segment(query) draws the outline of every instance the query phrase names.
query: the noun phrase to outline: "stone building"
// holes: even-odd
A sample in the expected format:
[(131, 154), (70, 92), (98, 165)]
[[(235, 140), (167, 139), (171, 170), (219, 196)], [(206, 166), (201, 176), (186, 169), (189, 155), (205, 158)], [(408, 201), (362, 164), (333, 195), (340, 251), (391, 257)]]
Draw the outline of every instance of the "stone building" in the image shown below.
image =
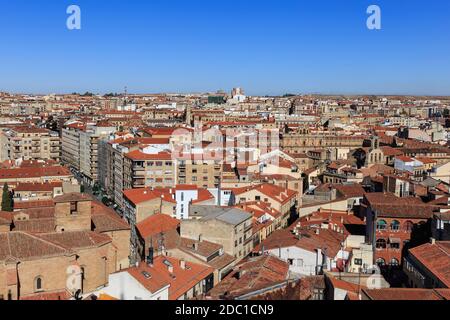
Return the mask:
[(13, 300), (22, 299), (69, 299), (77, 294), (86, 294), (108, 285), (108, 275), (129, 266), (129, 253), (130, 227), (110, 209), (82, 194), (73, 193), (54, 198), (53, 204), (47, 203), (45, 207), (35, 207), (11, 213), (0, 212), (0, 298)]

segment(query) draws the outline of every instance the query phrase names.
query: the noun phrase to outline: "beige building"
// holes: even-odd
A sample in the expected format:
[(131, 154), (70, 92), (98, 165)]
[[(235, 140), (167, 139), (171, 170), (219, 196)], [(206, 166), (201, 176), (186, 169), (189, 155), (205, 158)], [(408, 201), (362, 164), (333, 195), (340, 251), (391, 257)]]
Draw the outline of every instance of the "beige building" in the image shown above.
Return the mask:
[[(61, 153), (61, 148), (60, 139), (58, 133), (46, 129), (21, 126), (16, 126), (3, 134), (6, 135), (6, 139), (4, 138), (0, 139), (2, 149), (1, 153), (5, 156), (5, 152), (2, 148), (7, 148), (7, 159), (12, 159), (37, 160), (39, 159), (60, 161)], [(6, 145), (6, 140), (8, 141)]]
[(194, 155), (189, 155), (188, 159), (180, 159), (177, 164), (178, 168), (177, 167), (178, 184), (184, 184), (195, 185), (201, 188), (218, 188), (220, 183), (220, 179), (222, 174), (222, 170), (223, 166), (222, 161), (213, 159), (205, 159), (205, 157), (202, 159), (196, 160)]
[(225, 253), (230, 255), (237, 259), (237, 261), (241, 260), (249, 254), (253, 248), (253, 230), (252, 215), (242, 210), (228, 207), (200, 206), (191, 206), (189, 215), (190, 219), (181, 221), (181, 237), (202, 242), (203, 240), (222, 245)]
[(161, 152), (153, 154), (145, 153), (141, 150), (136, 150), (129, 153), (125, 154), (124, 158), (123, 181), (123, 185), (124, 189), (131, 189), (149, 187), (171, 187), (177, 185), (176, 176), (176, 165), (172, 157), (171, 153), (165, 152)]
[(87, 125), (77, 122), (65, 126), (62, 131), (62, 159), (63, 163), (75, 169), (83, 174), (85, 182), (92, 185), (97, 181), (99, 176), (98, 167), (98, 158), (99, 140), (107, 138), (108, 136), (116, 131), (116, 127), (106, 127), (91, 125)]

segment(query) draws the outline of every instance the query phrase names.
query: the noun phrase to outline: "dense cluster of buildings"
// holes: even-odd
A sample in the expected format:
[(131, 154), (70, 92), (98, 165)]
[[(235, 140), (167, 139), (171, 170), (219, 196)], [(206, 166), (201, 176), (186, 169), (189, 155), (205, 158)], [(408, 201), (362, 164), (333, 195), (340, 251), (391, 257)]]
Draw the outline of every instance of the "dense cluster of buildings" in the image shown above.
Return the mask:
[(198, 94), (28, 95), (0, 94), (0, 181), (3, 191), (0, 215), (0, 300), (57, 300), (61, 299), (140, 300), (238, 299), (341, 300), (447, 300), (450, 296), (450, 98), (286, 95), (282, 97), (250, 97), (239, 87), (229, 94), (222, 92)]

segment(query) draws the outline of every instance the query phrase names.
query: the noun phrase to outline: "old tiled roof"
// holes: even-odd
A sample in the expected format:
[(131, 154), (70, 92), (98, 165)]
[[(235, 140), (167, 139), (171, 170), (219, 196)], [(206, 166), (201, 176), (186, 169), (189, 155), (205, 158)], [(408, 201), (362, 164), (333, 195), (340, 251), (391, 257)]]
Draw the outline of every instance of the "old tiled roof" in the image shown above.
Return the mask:
[(54, 188), (61, 187), (62, 187), (62, 182), (49, 182), (45, 183), (19, 183), (14, 189), (15, 192), (30, 191), (44, 192), (42, 191), (52, 192)]
[(346, 185), (340, 184), (335, 184), (337, 185), (333, 185), (333, 186), (342, 196), (350, 198), (355, 197), (361, 197), (365, 194), (365, 190), (363, 188), (360, 184), (344, 184)]
[(0, 261), (4, 260), (10, 257), (18, 259), (38, 259), (43, 257), (63, 255), (67, 252), (66, 248), (36, 236), (23, 232), (11, 232), (0, 234)]
[(68, 193), (54, 198), (54, 202), (56, 203), (67, 202), (73, 202), (78, 201), (76, 202), (85, 201), (92, 201), (93, 199), (91, 196), (85, 193)]
[(64, 290), (60, 291), (52, 292), (39, 293), (20, 297), (20, 300), (44, 300), (51, 301), (64, 300), (68, 300), (72, 298), (72, 296), (68, 291)]
[(129, 159), (137, 161), (154, 160), (172, 160), (172, 154), (167, 152), (163, 152), (156, 154), (148, 154), (144, 153), (139, 150), (136, 150), (129, 153), (125, 154), (125, 157), (129, 158)]
[(180, 224), (180, 221), (167, 215), (163, 214), (156, 214), (142, 221), (136, 225), (137, 230), (138, 228), (139, 233), (143, 238), (147, 238), (153, 236), (166, 232), (170, 230), (177, 230)]
[(54, 204), (53, 200), (38, 200), (34, 201), (15, 201), (14, 204), (14, 209), (17, 210), (25, 209), (46, 208), (51, 208), (55, 205)]
[(14, 223), (14, 231), (20, 231), (39, 234), (40, 233), (47, 233), (54, 232), (56, 227), (55, 219), (53, 218), (43, 218), (39, 219), (35, 219), (20, 221), (16, 220)]
[(114, 210), (110, 208), (105, 206), (101, 203), (97, 201), (92, 201), (92, 213), (91, 218), (95, 228), (95, 232), (103, 232), (125, 230), (129, 230), (130, 226), (122, 219), (120, 218)]
[[(198, 255), (205, 257), (209, 257), (218, 251), (222, 248), (222, 246), (218, 244), (206, 241), (197, 241), (185, 238), (181, 238), (179, 247), (184, 250), (186, 250)], [(196, 249), (194, 249), (194, 245), (196, 245)]]
[(23, 179), (28, 178), (47, 177), (62, 176), (72, 176), (72, 174), (68, 168), (60, 166), (53, 166), (49, 167), (45, 167), (31, 168), (26, 167), (24, 168), (4, 169), (0, 169), (0, 179), (14, 179), (19, 178)]
[(134, 204), (139, 204), (143, 202), (149, 201), (160, 198), (164, 201), (175, 203), (177, 202), (173, 198), (173, 193), (170, 193), (170, 189), (156, 189), (152, 190), (149, 188), (144, 189), (138, 189), (124, 190), (123, 192), (124, 196)]
[[(180, 265), (180, 260), (168, 257), (159, 256), (154, 259), (153, 265), (149, 266), (144, 263), (140, 264), (139, 267), (132, 268), (125, 270), (146, 288), (153, 293), (170, 284), (169, 291), (169, 300), (176, 300), (181, 297), (192, 288), (214, 272), (213, 268), (190, 262), (186, 262), (186, 268), (182, 269)], [(173, 268), (173, 272), (169, 273), (168, 264), (170, 264)], [(147, 272), (150, 276), (150, 278), (146, 278), (142, 271)]]
[(233, 272), (229, 274), (226, 278), (209, 292), (208, 295), (216, 299), (225, 299), (234, 298), (260, 290), (269, 287), (286, 282), (289, 271), (289, 267), (287, 263), (273, 256), (264, 255), (259, 257), (246, 260), (234, 268)]
[(106, 235), (93, 232), (89, 231), (76, 231), (72, 232), (54, 233), (44, 234), (40, 235), (41, 238), (48, 241), (56, 244), (62, 247), (69, 249), (74, 249), (87, 248), (99, 246), (103, 245), (112, 241), (110, 237)]
[(410, 254), (415, 258), (427, 269), (433, 274), (443, 283), (448, 287), (450, 287), (450, 241), (444, 242), (437, 242), (434, 244), (429, 243), (409, 250)]
[(0, 211), (0, 225), (10, 225), (12, 222), (13, 217), (12, 213), (8, 212)]
[(393, 204), (376, 204), (372, 205), (372, 209), (376, 211), (378, 217), (406, 218), (428, 219), (432, 218), (434, 213), (435, 207), (427, 205), (409, 205), (397, 204), (399, 205)]
[(309, 251), (314, 252), (318, 249), (322, 249), (327, 248), (327, 255), (333, 258), (337, 255), (341, 248), (341, 243), (347, 236), (335, 231), (327, 229), (320, 229), (319, 234), (316, 234), (316, 230), (312, 228), (301, 228), (300, 230), (301, 237), (298, 237), (292, 233), (292, 230), (287, 229), (274, 231), (270, 236), (252, 250), (255, 252), (260, 252), (263, 246), (265, 250), (270, 250), (279, 248), (296, 246), (297, 247)]
[(282, 204), (286, 203), (297, 195), (298, 193), (295, 191), (278, 186), (270, 184), (260, 184), (260, 185), (238, 188), (230, 189), (237, 195), (238, 195), (254, 190), (258, 191), (272, 199)]
[(441, 289), (437, 290), (429, 289), (405, 288), (387, 288), (385, 289), (364, 289), (362, 290), (369, 299), (374, 300), (412, 300), (416, 301), (421, 300), (448, 300), (449, 296), (450, 289)]
[(394, 194), (388, 193), (367, 193), (365, 197), (372, 209), (377, 212), (378, 217), (414, 218), (427, 219), (432, 217), (434, 211), (439, 207), (423, 203), (421, 199), (412, 197), (400, 198), (396, 197)]

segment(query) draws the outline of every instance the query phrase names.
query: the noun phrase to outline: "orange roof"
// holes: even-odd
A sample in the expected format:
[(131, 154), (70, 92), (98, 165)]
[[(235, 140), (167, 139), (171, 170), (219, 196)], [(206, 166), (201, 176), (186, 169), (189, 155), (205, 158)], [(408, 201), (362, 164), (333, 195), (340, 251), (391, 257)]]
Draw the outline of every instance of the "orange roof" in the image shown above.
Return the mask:
[(198, 194), (197, 199), (192, 201), (193, 204), (199, 203), (210, 200), (214, 199), (214, 196), (206, 189), (198, 189)]
[[(190, 262), (186, 262), (186, 269), (181, 269), (180, 260), (168, 257), (159, 256), (154, 259), (153, 265), (150, 266), (145, 263), (141, 263), (138, 267), (131, 268), (126, 271), (148, 290), (153, 293), (169, 285), (169, 300), (176, 300), (181, 297), (187, 292), (214, 272), (213, 268)], [(171, 273), (169, 270), (169, 265), (174, 269)]]
[(276, 201), (282, 204), (284, 204), (293, 198), (297, 196), (298, 193), (295, 191), (277, 186), (272, 184), (262, 184), (254, 186), (239, 188), (234, 188), (230, 189), (237, 195), (238, 195), (254, 190), (258, 191)]
[(175, 203), (177, 202), (173, 198), (173, 193), (170, 193), (170, 189), (156, 189), (152, 190), (151, 188), (143, 188), (141, 189), (136, 189), (124, 190), (123, 193), (127, 199), (131, 201), (132, 203), (137, 204), (155, 199), (160, 198), (165, 201)]
[(14, 191), (53, 191), (53, 189), (58, 187), (62, 187), (62, 182), (47, 182), (45, 183), (19, 183), (14, 189)]
[(45, 177), (60, 176), (72, 176), (72, 174), (68, 168), (61, 166), (54, 166), (50, 167), (38, 167), (30, 168), (26, 167), (24, 168), (4, 169), (0, 169), (0, 179), (9, 179), (22, 178), (20, 179), (29, 178)]
[(449, 266), (450, 262), (450, 240), (445, 242), (437, 242), (434, 244), (429, 243), (421, 246), (410, 249), (410, 254), (414, 256), (421, 264), (439, 279), (442, 283), (448, 287), (450, 287), (450, 270)]
[(164, 214), (156, 214), (142, 221), (136, 225), (136, 227), (143, 238), (147, 238), (153, 235), (157, 235), (161, 233), (166, 232), (170, 230), (175, 230), (180, 226), (180, 221), (169, 216)]
[(143, 160), (143, 161), (148, 160), (172, 160), (172, 154), (167, 152), (163, 152), (156, 154), (146, 154), (139, 150), (136, 150), (126, 154), (125, 157), (126, 157), (132, 160), (138, 161)]
[(417, 160), (425, 164), (433, 164), (437, 163), (437, 161), (433, 159), (426, 157), (416, 157), (416, 161)]

